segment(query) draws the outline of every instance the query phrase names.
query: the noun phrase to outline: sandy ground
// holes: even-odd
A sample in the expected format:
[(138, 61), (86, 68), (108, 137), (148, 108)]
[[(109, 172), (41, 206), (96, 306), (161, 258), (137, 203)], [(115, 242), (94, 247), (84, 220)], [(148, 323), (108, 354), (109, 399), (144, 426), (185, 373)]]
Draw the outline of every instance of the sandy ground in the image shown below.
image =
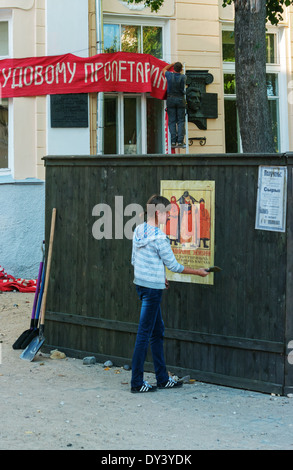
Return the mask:
[[(1, 406), (0, 450), (129, 450), (162, 450), (166, 451), (205, 450), (278, 450), (293, 449), (293, 398), (283, 397), (229, 388), (195, 381), (184, 385), (180, 390), (159, 390), (150, 394), (130, 394), (130, 372), (114, 366), (109, 369), (98, 363), (90, 366), (84, 365), (82, 360), (70, 358), (60, 359), (51, 359), (50, 354), (38, 353), (31, 363), (20, 358), (21, 351), (13, 350), (12, 345), (21, 333), (29, 327), (34, 294), (14, 293), (0, 293), (0, 350), (1, 354), (0, 375)], [(150, 382), (155, 382), (153, 374), (145, 374)]]

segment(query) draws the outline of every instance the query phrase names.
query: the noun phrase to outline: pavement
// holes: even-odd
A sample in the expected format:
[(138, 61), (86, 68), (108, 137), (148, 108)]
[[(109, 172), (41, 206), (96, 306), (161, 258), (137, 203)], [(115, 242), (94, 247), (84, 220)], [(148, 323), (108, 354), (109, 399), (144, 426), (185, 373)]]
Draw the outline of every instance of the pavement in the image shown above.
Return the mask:
[[(39, 352), (31, 363), (20, 358), (21, 351), (14, 350), (11, 345), (28, 326), (33, 299), (31, 294), (19, 294), (2, 293), (0, 297), (0, 348), (1, 352), (0, 377), (1, 403), (0, 450), (99, 450), (99, 463), (119, 464), (110, 460), (120, 452), (134, 453), (139, 450), (152, 456), (156, 450), (161, 455), (174, 455), (202, 450), (293, 450), (293, 398), (227, 387), (196, 381), (186, 383), (178, 390), (160, 390), (146, 394), (130, 394), (130, 382), (131, 372), (117, 366), (106, 367), (102, 364), (84, 365), (82, 360), (73, 358), (53, 359), (50, 353)], [(150, 383), (155, 382), (154, 374), (146, 373), (146, 378)], [(164, 464), (163, 460), (155, 463), (154, 459), (146, 464)], [(131, 467), (131, 460), (121, 463)]]

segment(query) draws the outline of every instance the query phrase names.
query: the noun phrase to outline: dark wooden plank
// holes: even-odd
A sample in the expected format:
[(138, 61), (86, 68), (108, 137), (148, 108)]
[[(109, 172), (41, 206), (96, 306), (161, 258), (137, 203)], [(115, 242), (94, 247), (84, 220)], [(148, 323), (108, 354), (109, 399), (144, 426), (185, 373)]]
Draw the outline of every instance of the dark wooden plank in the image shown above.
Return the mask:
[[(288, 168), (288, 176), (287, 209), (288, 207), (287, 216), (287, 248), (286, 252), (287, 256), (286, 264), (284, 266), (284, 271), (286, 268), (286, 295), (285, 318), (285, 341), (284, 374), (284, 394), (293, 393), (293, 364), (292, 358), (288, 358), (288, 355), (293, 351), (293, 209), (292, 211), (293, 203), (293, 165), (291, 164)], [(293, 161), (293, 154), (291, 154), (291, 158)]]
[(204, 154), (189, 154), (188, 156), (182, 155), (175, 156), (165, 155), (128, 155), (80, 156), (47, 156), (43, 157), (46, 167), (53, 166), (64, 166), (68, 167), (75, 166), (86, 166), (119, 167), (124, 166), (131, 167), (135, 166), (142, 167), (150, 167), (169, 166), (181, 167), (185, 166), (189, 167), (194, 165), (199, 166), (215, 166), (226, 165), (243, 166), (275, 165), (286, 165), (288, 160), (288, 156), (281, 154), (269, 154), (265, 155), (253, 154), (214, 154), (210, 155)]
[[(205, 333), (187, 330), (181, 330), (166, 327), (165, 330), (165, 338), (170, 339), (178, 339), (182, 341), (223, 346), (233, 348), (250, 350), (280, 353), (283, 353), (283, 343), (279, 342), (267, 341), (255, 339), (228, 336)], [(80, 315), (67, 314), (59, 312), (47, 311), (47, 320), (55, 322), (59, 322), (68, 324), (72, 324), (94, 328), (132, 333), (136, 333), (138, 324), (119, 320), (111, 320), (107, 318), (99, 318)]]
[[(254, 230), (258, 165), (288, 165), (293, 162), (292, 154), (281, 155), (192, 155), (184, 157), (156, 156), (115, 156), (99, 157), (79, 156), (45, 157), (46, 173), (46, 240), (48, 236), (52, 207), (57, 207), (57, 221), (46, 320), (49, 344), (75, 351), (90, 351), (102, 357), (108, 356), (131, 359), (139, 316), (140, 306), (133, 283), (133, 270), (131, 264), (131, 240), (94, 240), (92, 229), (95, 218), (92, 214), (93, 207), (100, 202), (110, 204), (113, 212), (113, 234), (115, 228), (114, 221), (115, 195), (123, 196), (124, 206), (134, 202), (143, 206), (151, 194), (159, 192), (161, 179), (180, 180), (215, 180), (216, 186), (215, 262), (224, 268), (212, 286), (173, 282), (169, 292), (164, 293), (162, 307), (166, 329), (165, 344), (168, 367), (183, 371), (190, 370), (217, 383), (248, 384), (261, 390), (282, 387), (285, 380), (285, 389), (290, 391), (293, 384), (291, 366), (284, 365), (285, 337), (287, 342), (293, 338), (291, 305), (292, 287), (292, 192), (288, 202), (288, 224), (290, 231), (284, 234)], [(292, 190), (292, 167), (290, 167), (290, 186)]]

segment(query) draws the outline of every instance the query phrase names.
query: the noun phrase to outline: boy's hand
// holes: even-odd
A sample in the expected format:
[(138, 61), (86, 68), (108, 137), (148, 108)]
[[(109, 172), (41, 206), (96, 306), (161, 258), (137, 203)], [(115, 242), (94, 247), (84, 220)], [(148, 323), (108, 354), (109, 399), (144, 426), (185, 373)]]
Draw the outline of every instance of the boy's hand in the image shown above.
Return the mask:
[(198, 269), (198, 275), (202, 277), (206, 277), (209, 273), (206, 269), (202, 268)]

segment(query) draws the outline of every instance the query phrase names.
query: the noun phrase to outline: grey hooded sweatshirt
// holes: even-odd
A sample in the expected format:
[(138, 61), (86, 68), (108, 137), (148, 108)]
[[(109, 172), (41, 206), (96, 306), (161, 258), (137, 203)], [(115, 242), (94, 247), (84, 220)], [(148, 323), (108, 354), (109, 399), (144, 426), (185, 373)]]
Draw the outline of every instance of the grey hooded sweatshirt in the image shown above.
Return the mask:
[(131, 262), (134, 267), (134, 284), (144, 287), (159, 289), (165, 289), (165, 281), (166, 277), (165, 266), (171, 271), (181, 273), (185, 267), (177, 262), (170, 245), (170, 241), (165, 233), (157, 227), (149, 225), (146, 222), (136, 227), (134, 232), (132, 246), (132, 257)]

